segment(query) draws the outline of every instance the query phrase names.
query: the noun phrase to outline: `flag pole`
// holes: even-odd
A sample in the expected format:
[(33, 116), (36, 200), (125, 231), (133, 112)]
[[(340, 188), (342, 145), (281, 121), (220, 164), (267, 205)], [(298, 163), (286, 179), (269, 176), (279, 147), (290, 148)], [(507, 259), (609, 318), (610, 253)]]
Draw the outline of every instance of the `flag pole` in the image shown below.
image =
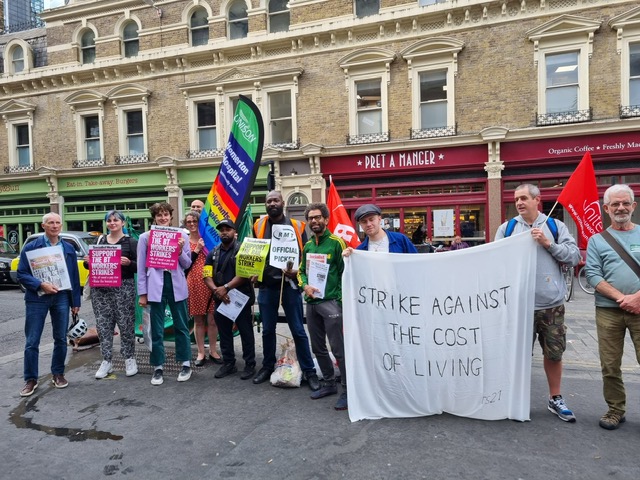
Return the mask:
[(549, 213), (546, 215), (549, 217), (551, 217), (551, 215), (558, 204), (559, 203), (557, 199), (556, 201)]

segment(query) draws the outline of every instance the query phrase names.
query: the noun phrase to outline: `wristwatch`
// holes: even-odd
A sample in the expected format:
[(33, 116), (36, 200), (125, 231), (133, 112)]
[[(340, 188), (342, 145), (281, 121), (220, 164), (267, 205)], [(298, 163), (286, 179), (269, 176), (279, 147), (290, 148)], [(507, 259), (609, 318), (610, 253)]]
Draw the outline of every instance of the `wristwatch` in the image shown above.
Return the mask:
[(229, 285), (228, 284), (224, 284), (224, 288), (228, 290), (229, 290)]

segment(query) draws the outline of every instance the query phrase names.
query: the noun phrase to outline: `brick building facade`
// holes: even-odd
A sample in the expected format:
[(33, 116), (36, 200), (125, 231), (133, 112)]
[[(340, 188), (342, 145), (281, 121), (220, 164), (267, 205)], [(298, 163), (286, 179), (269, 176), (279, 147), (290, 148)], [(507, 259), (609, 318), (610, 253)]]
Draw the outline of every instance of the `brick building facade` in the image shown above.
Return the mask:
[[(586, 149), (591, 149), (601, 190), (614, 180), (640, 186), (640, 9), (632, 1), (568, 0), (435, 2), (430, 0), (356, 1), (338, 0), (157, 0), (71, 1), (65, 6), (46, 11), (46, 66), (36, 66), (38, 56), (25, 33), (2, 36), (4, 74), (0, 78), (0, 113), (7, 128), (0, 131), (0, 209), (4, 231), (18, 230), (21, 238), (38, 227), (39, 216), (50, 208), (61, 212), (67, 228), (101, 230), (101, 212), (114, 206), (126, 210), (146, 228), (148, 203), (167, 198), (182, 212), (187, 201), (206, 196), (218, 166), (238, 94), (250, 96), (263, 112), (266, 134), (263, 161), (273, 161), (277, 188), (283, 191), (293, 215), (299, 215), (307, 202), (323, 200), (330, 174), (350, 212), (363, 202), (379, 203), (392, 227), (410, 235), (422, 222), (430, 235), (447, 242), (456, 231), (475, 243), (490, 240), (501, 221), (512, 214), (512, 189), (523, 181), (540, 184), (547, 212)], [(260, 213), (266, 191), (265, 166), (253, 195), (254, 213)], [(441, 229), (433, 221), (444, 212), (452, 213), (451, 230)]]

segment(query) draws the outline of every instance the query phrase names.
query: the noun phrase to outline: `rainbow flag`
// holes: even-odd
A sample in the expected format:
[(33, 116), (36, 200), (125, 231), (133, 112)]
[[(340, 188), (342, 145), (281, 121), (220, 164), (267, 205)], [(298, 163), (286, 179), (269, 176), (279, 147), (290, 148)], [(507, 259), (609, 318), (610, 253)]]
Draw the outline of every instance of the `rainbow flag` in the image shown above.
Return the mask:
[(199, 222), (199, 230), (208, 252), (221, 242), (216, 227), (221, 220), (228, 219), (237, 224), (248, 204), (260, 164), (264, 140), (264, 126), (261, 114), (257, 106), (247, 97), (241, 95), (233, 119), (233, 123), (220, 168), (205, 202), (205, 206)]

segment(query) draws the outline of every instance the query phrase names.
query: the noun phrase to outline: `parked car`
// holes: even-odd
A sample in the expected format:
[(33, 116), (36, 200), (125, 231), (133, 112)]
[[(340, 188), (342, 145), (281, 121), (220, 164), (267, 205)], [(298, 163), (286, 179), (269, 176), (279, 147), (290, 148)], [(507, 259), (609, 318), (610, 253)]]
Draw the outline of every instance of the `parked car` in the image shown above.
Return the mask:
[[(77, 254), (80, 280), (81, 286), (84, 286), (88, 279), (89, 272), (84, 266), (84, 259), (89, 253), (89, 245), (95, 245), (101, 233), (97, 232), (84, 232), (70, 231), (60, 233), (60, 238), (73, 246)], [(19, 256), (12, 260), (11, 265), (11, 270), (10, 274), (12, 282), (17, 283), (17, 272), (19, 260)], [(45, 234), (41, 232), (29, 236), (24, 242), (23, 247), (32, 241)], [(21, 284), (20, 289), (24, 290)]]
[(11, 244), (4, 238), (0, 236), (0, 285), (15, 285), (17, 282), (13, 280), (10, 274), (11, 265), (12, 261), (18, 257), (18, 254)]

